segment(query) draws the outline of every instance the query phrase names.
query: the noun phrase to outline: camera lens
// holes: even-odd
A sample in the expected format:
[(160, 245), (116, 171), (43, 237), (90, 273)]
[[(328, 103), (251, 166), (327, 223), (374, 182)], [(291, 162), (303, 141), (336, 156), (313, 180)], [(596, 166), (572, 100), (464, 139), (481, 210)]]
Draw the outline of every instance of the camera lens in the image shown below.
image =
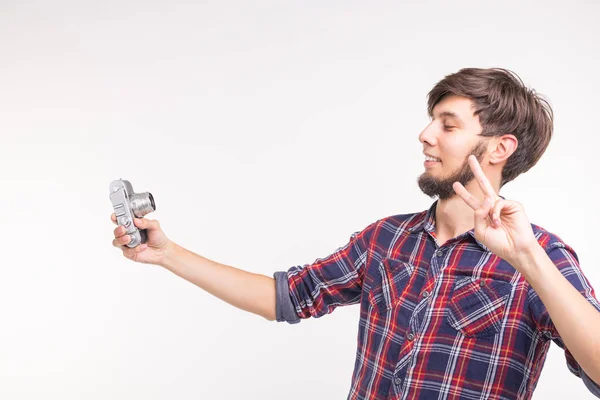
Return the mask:
[(155, 204), (154, 199), (151, 193), (148, 193), (151, 204), (152, 209), (155, 211), (156, 211), (156, 207)]
[(132, 211), (136, 217), (141, 218), (147, 214), (155, 210), (155, 206), (153, 197), (150, 193), (146, 192), (145, 193), (135, 194), (131, 195), (130, 198)]

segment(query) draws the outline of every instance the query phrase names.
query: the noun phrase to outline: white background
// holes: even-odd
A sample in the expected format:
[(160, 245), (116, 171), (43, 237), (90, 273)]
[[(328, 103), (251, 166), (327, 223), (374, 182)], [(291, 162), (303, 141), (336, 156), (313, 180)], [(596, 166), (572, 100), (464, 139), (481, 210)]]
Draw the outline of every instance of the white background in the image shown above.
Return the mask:
[[(158, 209), (146, 218), (158, 219), (169, 237), (184, 247), (219, 262), (266, 275), (325, 256), (346, 243), (351, 233), (382, 217), (425, 210), (433, 202), (415, 184), (424, 162), (417, 136), (427, 123), (426, 94), (437, 81), (463, 67), (503, 67), (515, 70), (526, 83), (549, 98), (555, 110), (555, 136), (538, 165), (505, 187), (500, 194), (523, 203), (531, 221), (559, 235), (577, 251), (584, 272), (595, 287), (600, 287), (597, 229), (600, 219), (597, 207), (600, 67), (597, 49), (599, 4), (590, 1), (447, 1), (362, 2), (356, 1), (208, 1), (195, 4), (160, 1), (0, 1), (0, 174), (1, 178), (0, 399), (282, 399), (344, 399), (348, 394), (356, 346), (359, 306), (338, 308), (333, 314), (294, 325), (272, 322), (234, 308), (160, 267), (129, 262), (112, 244), (114, 226), (110, 220), (109, 182), (120, 177), (131, 181), (136, 192), (152, 192)], [(562, 351), (553, 343), (534, 399), (592, 398), (581, 381), (568, 371)]]

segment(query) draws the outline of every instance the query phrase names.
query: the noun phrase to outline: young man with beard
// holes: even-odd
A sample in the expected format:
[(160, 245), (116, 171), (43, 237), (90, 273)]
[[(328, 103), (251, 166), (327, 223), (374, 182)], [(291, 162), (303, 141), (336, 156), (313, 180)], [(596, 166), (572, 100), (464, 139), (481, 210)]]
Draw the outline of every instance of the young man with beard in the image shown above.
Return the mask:
[(535, 165), (547, 147), (553, 131), (553, 113), (547, 102), (525, 86), (514, 73), (501, 69), (465, 69), (445, 77), (429, 92), (428, 105), (431, 121), (419, 136), (426, 159), (424, 172), (417, 181), (424, 194), (437, 198), (427, 211), (384, 217), (352, 235), (348, 243), (324, 259), (274, 273), (274, 279), (223, 265), (192, 253), (167, 239), (156, 220), (135, 220), (136, 226), (148, 230), (149, 242), (132, 250), (124, 246), (129, 240), (121, 227), (116, 228), (114, 244), (131, 260), (160, 265), (235, 306), (273, 320), (297, 323), (302, 319), (330, 314), (337, 306), (360, 303), (358, 350), (348, 399), (529, 399), (533, 395), (551, 340), (563, 348), (569, 370), (581, 378), (590, 391), (600, 398), (600, 312), (593, 290), (580, 268), (576, 252), (556, 235), (529, 222), (521, 205), (498, 195), (501, 187)]

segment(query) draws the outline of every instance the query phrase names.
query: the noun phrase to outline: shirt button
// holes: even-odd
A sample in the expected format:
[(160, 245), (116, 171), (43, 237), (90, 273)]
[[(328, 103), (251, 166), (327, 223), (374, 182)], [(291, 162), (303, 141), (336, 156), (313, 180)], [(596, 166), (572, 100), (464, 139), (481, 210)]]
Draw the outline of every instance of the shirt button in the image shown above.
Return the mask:
[(397, 377), (394, 379), (394, 383), (397, 385), (400, 385), (402, 381), (399, 377)]
[(411, 341), (414, 339), (414, 335), (413, 333), (409, 333), (407, 336), (407, 338), (410, 342)]
[(426, 289), (422, 294), (423, 297), (426, 298), (429, 296), (429, 293)]
[(479, 285), (481, 286), (479, 287), (484, 287), (486, 284), (484, 280), (480, 280)]

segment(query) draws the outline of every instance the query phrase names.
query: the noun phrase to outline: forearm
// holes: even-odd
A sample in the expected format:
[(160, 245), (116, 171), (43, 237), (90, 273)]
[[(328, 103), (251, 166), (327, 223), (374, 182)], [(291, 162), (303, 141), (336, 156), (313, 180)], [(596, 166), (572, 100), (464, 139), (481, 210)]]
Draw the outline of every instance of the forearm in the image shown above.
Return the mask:
[(192, 252), (172, 242), (172, 245), (166, 253), (163, 261), (160, 265), (168, 270), (192, 283), (211, 294), (238, 308), (261, 316), (271, 321), (276, 319), (275, 315), (276, 297), (275, 280), (268, 276), (252, 273), (213, 261)]
[(600, 383), (600, 335), (600, 312), (586, 300), (560, 272), (542, 248), (540, 247), (533, 250), (519, 261), (521, 265), (520, 270), (525, 271), (524, 275), (545, 306), (553, 323), (566, 346), (589, 377), (593, 379), (596, 383)]

